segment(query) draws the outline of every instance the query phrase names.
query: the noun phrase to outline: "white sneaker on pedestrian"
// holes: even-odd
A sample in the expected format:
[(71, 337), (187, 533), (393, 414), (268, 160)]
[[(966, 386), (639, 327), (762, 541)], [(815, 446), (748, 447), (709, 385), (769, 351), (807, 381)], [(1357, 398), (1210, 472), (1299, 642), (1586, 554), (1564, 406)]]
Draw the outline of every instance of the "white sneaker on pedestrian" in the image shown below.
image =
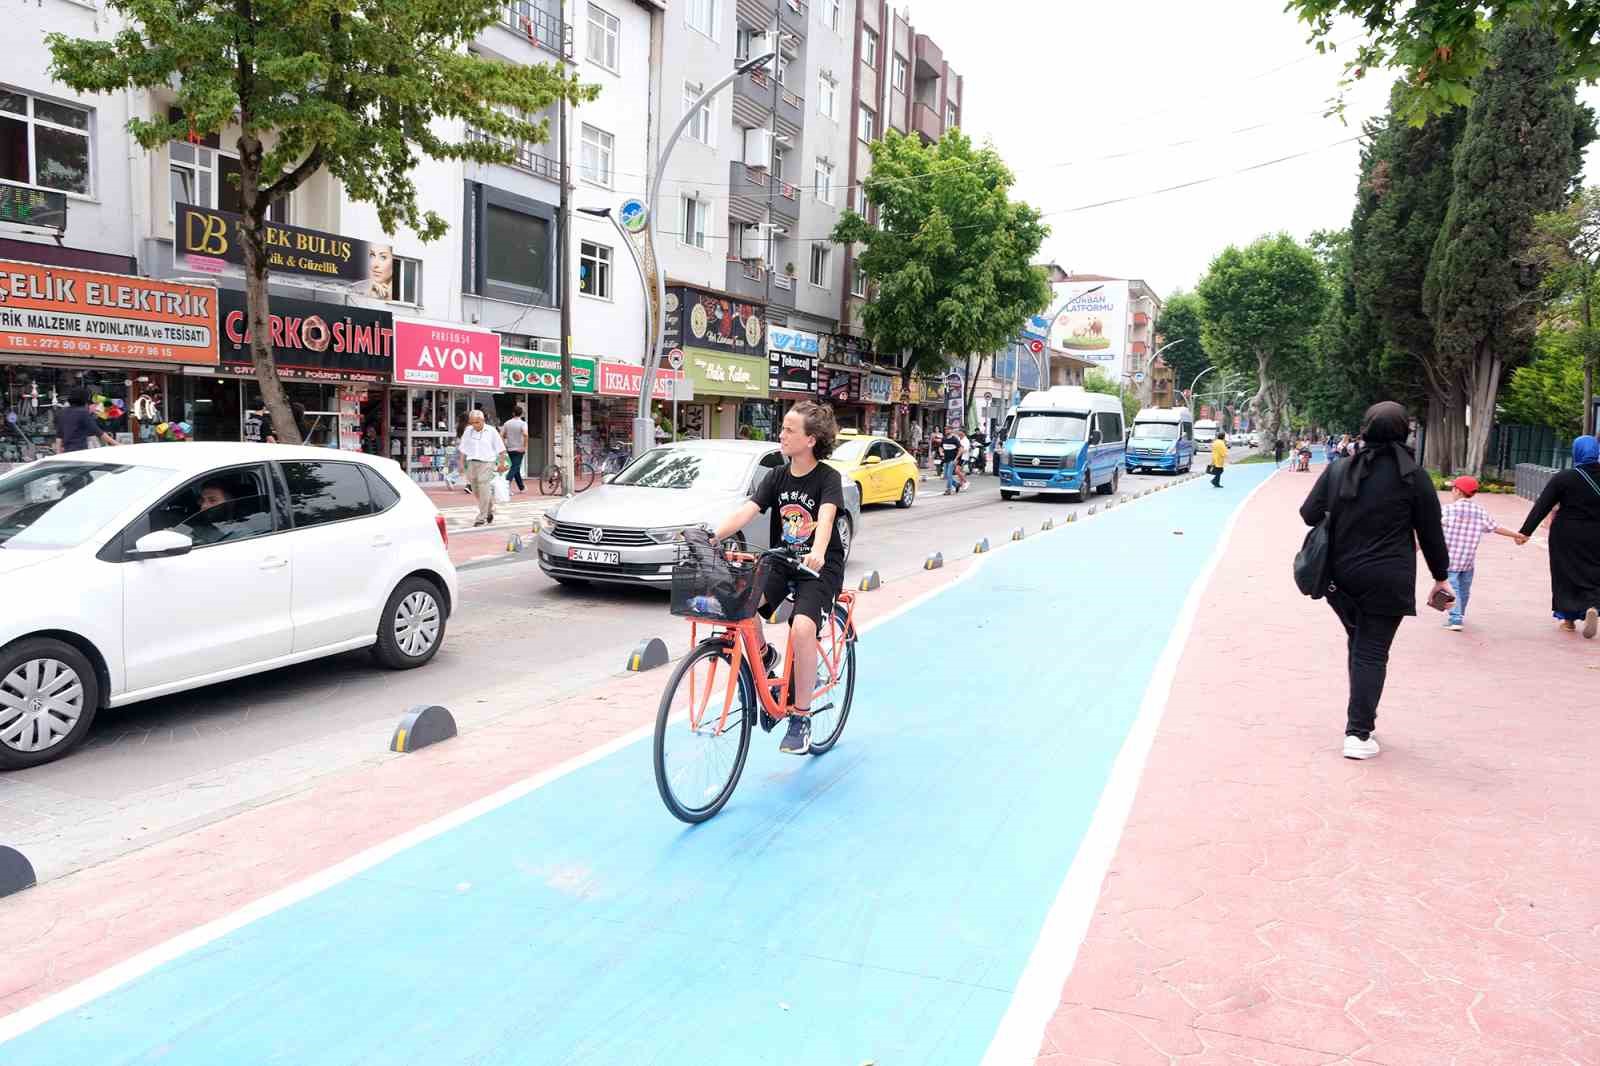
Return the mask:
[(1363, 760), (1375, 757), (1380, 753), (1381, 749), (1375, 738), (1371, 737), (1364, 741), (1354, 736), (1346, 736), (1344, 741), (1343, 756), (1348, 759)]
[(1582, 634), (1586, 639), (1594, 639), (1600, 631), (1600, 611), (1591, 606), (1584, 615)]
[(1447, 627), (1450, 631), (1457, 632), (1463, 631), (1464, 627), (1462, 623), (1448, 623)]

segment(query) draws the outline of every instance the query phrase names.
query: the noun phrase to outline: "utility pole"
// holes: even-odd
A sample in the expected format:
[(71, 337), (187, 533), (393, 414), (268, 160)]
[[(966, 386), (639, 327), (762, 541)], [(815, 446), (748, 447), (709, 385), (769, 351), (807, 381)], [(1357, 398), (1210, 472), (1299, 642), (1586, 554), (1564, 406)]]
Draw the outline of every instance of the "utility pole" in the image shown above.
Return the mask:
[(569, 106), (564, 93), (559, 106), (560, 140), (559, 162), (560, 186), (558, 230), (561, 238), (558, 243), (560, 312), (560, 344), (561, 362), (559, 412), (562, 444), (560, 456), (562, 481), (567, 496), (573, 495), (575, 481), (575, 462), (576, 442), (574, 430), (572, 381), (572, 306), (574, 298), (572, 284), (575, 272), (571, 262), (572, 237), (571, 182), (569, 170)]

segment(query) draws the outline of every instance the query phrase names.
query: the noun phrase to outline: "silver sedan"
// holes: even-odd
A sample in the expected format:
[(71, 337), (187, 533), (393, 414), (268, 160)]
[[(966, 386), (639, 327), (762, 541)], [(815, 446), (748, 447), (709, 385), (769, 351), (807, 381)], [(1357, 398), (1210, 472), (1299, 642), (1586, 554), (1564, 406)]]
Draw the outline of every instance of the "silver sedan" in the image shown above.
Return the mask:
[[(538, 537), (539, 564), (544, 572), (562, 584), (575, 585), (597, 582), (669, 586), (676, 556), (675, 539), (683, 529), (704, 523), (716, 525), (733, 513), (770, 473), (785, 462), (775, 442), (719, 441), (683, 441), (653, 448), (603, 484), (562, 502), (543, 516)], [(839, 515), (835, 534), (847, 557), (860, 524), (860, 490), (852, 479), (844, 479), (845, 511)], [(737, 545), (753, 549), (768, 547), (770, 515), (759, 515), (732, 539)]]

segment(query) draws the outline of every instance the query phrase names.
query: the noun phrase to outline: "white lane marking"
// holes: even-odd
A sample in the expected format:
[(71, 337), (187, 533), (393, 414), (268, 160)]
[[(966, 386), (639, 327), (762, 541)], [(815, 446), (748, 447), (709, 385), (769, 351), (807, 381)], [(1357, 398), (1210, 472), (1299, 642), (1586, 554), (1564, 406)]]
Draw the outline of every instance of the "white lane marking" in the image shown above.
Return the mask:
[(1045, 920), (1038, 939), (985, 1056), (981, 1066), (1017, 1066), (1034, 1064), (1046, 1026), (1058, 1007), (1062, 989), (1072, 969), (1133, 804), (1148, 756), (1169, 700), (1176, 672), (1191, 633), (1201, 600), (1227, 548), (1235, 524), (1253, 498), (1276, 475), (1269, 475), (1245, 497), (1226, 522), (1214, 551), (1192, 585), (1164, 651), (1153, 670), (1135, 720), (1114, 763), (1089, 826)]

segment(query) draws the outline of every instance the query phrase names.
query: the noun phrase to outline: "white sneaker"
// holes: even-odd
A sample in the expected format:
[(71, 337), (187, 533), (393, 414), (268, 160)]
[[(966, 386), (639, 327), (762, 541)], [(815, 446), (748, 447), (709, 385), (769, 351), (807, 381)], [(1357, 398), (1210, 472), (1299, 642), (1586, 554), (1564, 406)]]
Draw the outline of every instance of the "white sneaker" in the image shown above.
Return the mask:
[(1463, 631), (1464, 627), (1462, 623), (1450, 623), (1446, 626), (1450, 631), (1457, 632)]
[(1371, 737), (1365, 741), (1353, 736), (1346, 736), (1344, 741), (1343, 756), (1348, 759), (1363, 760), (1375, 757), (1380, 753), (1381, 749), (1375, 738)]
[(1587, 639), (1594, 639), (1600, 631), (1600, 611), (1591, 606), (1586, 612), (1583, 621), (1582, 635)]

